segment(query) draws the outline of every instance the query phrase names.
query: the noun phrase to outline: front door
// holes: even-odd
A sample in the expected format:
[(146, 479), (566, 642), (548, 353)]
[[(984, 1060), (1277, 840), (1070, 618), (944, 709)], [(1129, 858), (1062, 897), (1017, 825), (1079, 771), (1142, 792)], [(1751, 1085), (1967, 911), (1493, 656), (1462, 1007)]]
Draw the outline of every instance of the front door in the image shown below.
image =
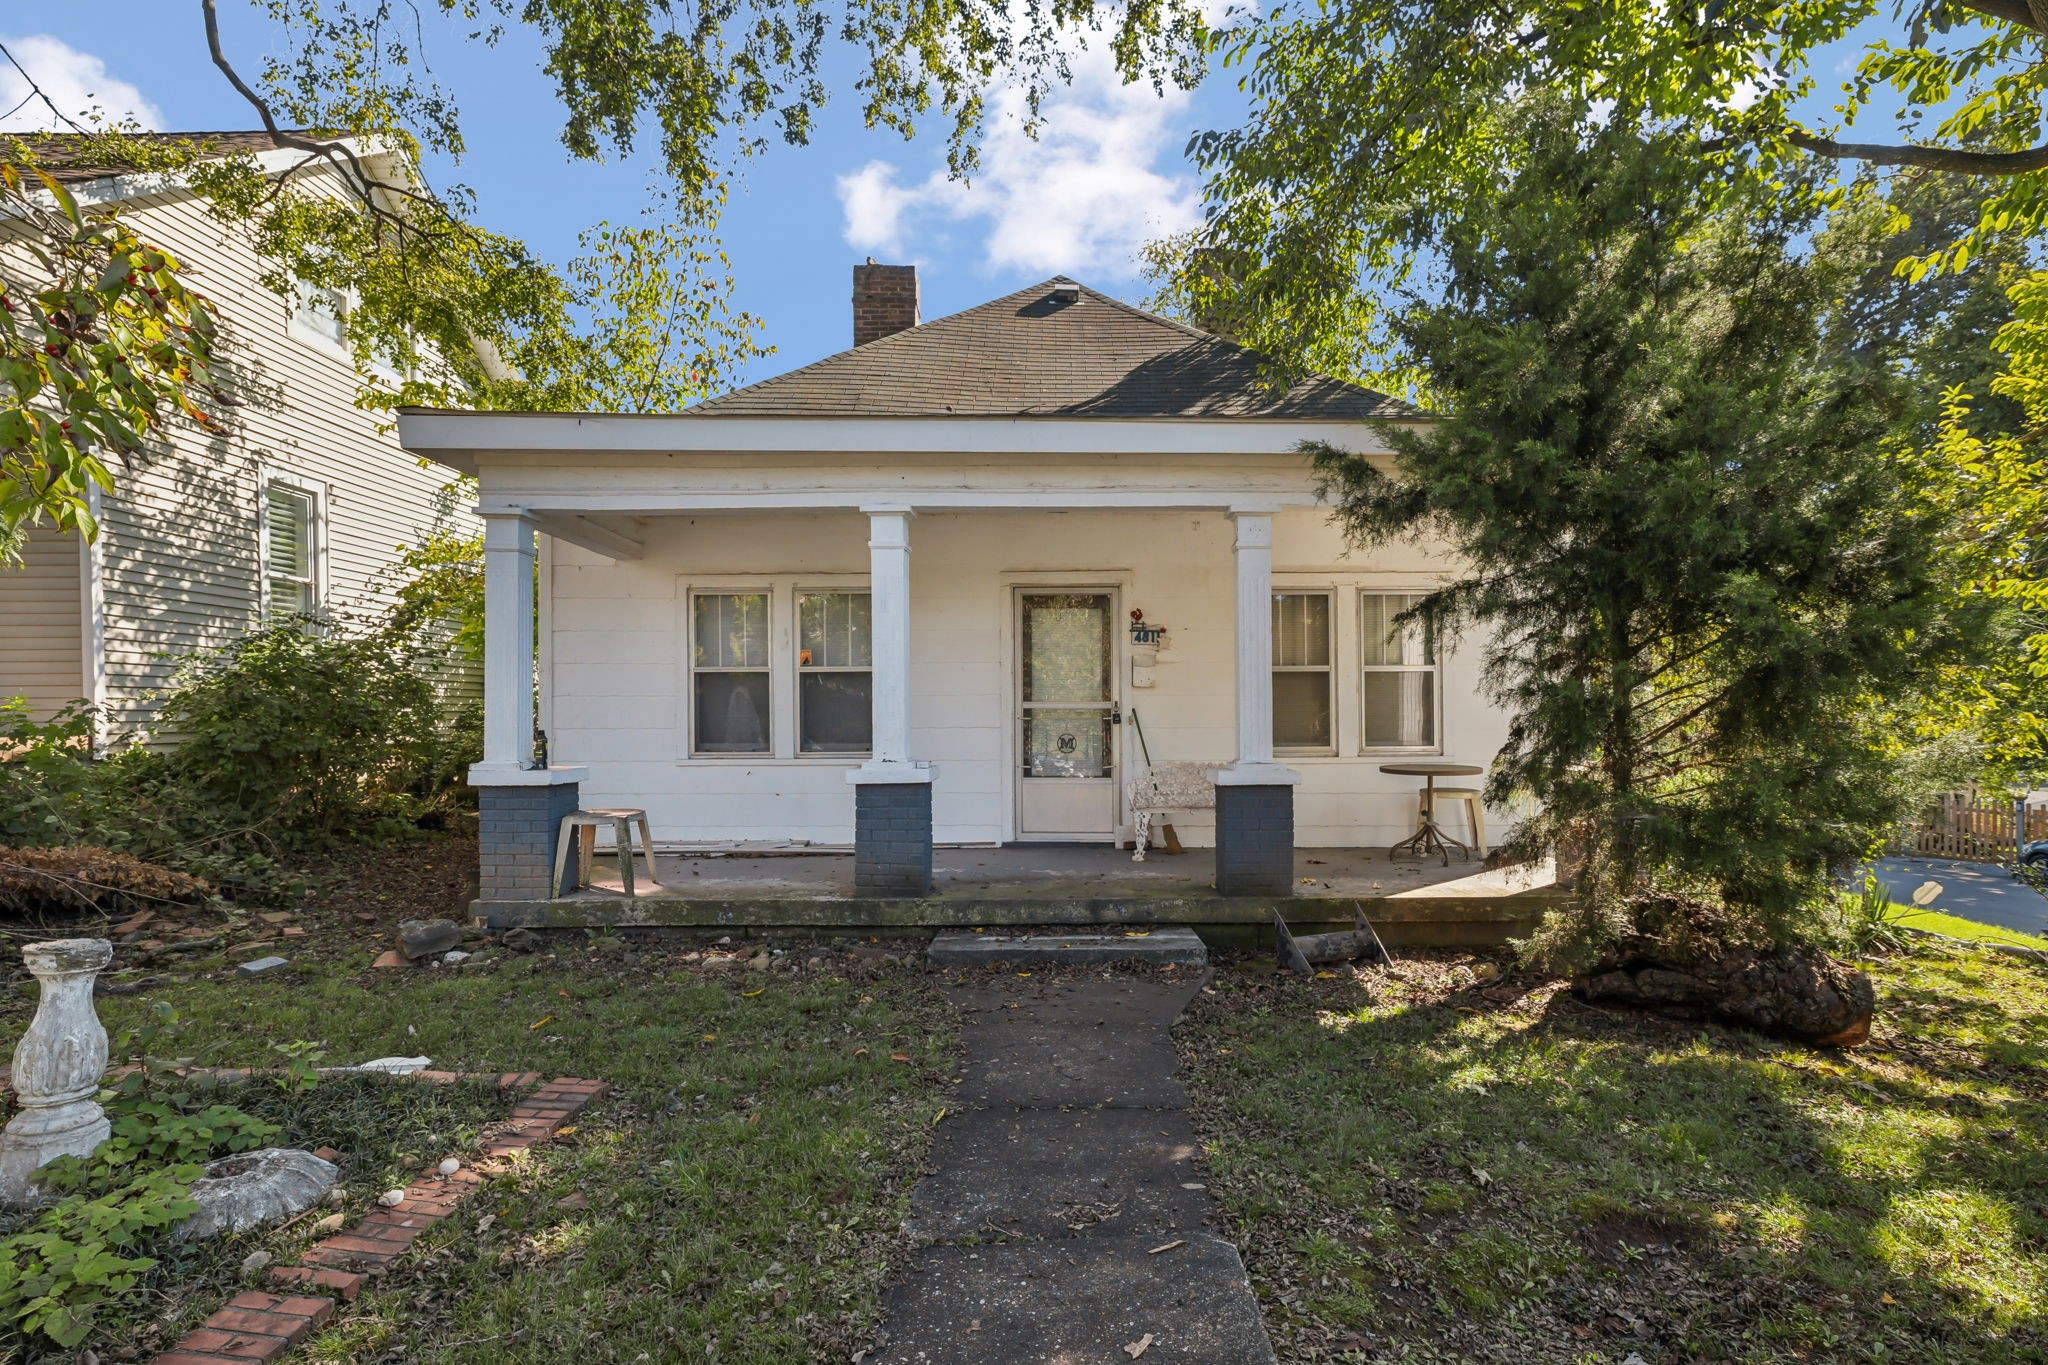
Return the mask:
[(1018, 837), (1024, 840), (1114, 841), (1119, 819), (1116, 736), (1121, 717), (1118, 703), (1115, 640), (1116, 601), (1113, 591), (1019, 590), (1017, 612), (1019, 726)]

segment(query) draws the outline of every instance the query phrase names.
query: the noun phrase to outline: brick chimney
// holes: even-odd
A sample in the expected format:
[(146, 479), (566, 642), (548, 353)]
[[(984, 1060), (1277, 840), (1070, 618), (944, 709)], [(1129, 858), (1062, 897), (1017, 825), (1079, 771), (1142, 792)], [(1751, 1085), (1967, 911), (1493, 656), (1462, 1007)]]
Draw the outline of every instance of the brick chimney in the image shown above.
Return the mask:
[(917, 325), (920, 320), (919, 291), (915, 265), (880, 265), (870, 258), (853, 269), (853, 345), (860, 346)]

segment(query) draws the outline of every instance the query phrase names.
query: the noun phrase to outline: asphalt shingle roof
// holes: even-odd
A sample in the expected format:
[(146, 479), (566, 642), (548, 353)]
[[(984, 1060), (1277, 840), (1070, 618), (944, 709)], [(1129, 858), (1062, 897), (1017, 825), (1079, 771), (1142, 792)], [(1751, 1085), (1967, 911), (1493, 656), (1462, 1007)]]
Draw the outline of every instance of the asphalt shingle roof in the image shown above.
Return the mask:
[[(8, 136), (22, 143), (35, 163), (60, 184), (77, 184), (135, 171), (136, 165), (107, 161), (103, 147), (78, 134), (36, 133), (0, 135), (0, 156), (5, 154)], [(258, 130), (132, 133), (123, 135), (137, 142), (169, 147), (189, 146), (205, 157), (226, 157), (244, 153), (257, 154), (277, 149), (268, 132)], [(306, 129), (286, 130), (300, 136), (318, 136)]]
[(686, 411), (707, 417), (943, 417), (1034, 416), (1132, 418), (1234, 418), (1356, 420), (1420, 416), (1416, 409), (1371, 389), (1314, 375), (1282, 391), (1263, 381), (1260, 355), (1242, 346), (1151, 314), (1082, 286), (1076, 302), (1060, 302), (1054, 288), (1073, 283), (1057, 277), (982, 305), (905, 330), (699, 404)]

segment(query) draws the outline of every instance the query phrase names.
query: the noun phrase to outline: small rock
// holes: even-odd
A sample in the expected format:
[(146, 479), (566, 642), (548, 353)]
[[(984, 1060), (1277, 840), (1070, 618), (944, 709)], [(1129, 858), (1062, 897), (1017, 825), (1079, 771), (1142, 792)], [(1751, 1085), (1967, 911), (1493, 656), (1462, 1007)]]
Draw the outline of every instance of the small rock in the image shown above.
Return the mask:
[(282, 934), (287, 937), (302, 937), (307, 936), (308, 932), (304, 927), (291, 926), (283, 929)]
[(403, 1204), (407, 1193), (401, 1187), (385, 1191), (379, 1195), (376, 1202), (380, 1207), (393, 1208)]
[(268, 1267), (273, 1259), (270, 1252), (258, 1248), (242, 1261), (241, 1269), (245, 1275), (252, 1275), (260, 1272)]
[(502, 936), (501, 943), (509, 950), (523, 953), (537, 951), (542, 945), (542, 937), (533, 931), (522, 927), (509, 930)]
[(329, 1190), (323, 1201), (327, 1206), (338, 1207), (346, 1201), (346, 1192), (340, 1185)]
[(315, 1235), (326, 1235), (339, 1231), (345, 1224), (345, 1215), (341, 1213), (334, 1213), (325, 1216), (315, 1222), (312, 1230)]
[(364, 911), (353, 912), (353, 918), (357, 921), (363, 923), (375, 923), (378, 917), (374, 912)]
[(1486, 984), (1499, 980), (1502, 975), (1501, 968), (1496, 964), (1489, 962), (1481, 962), (1473, 965), (1471, 969), (1476, 982), (1480, 984)]
[(768, 954), (763, 953), (749, 960), (748, 965), (751, 970), (759, 972), (764, 972), (768, 970), (772, 960)]
[(470, 958), (473, 954), (459, 950), (450, 950), (441, 956), (440, 961), (447, 965), (456, 965)]
[(275, 925), (287, 923), (295, 917), (291, 911), (278, 911), (261, 914), (259, 918), (266, 923)]
[(278, 956), (269, 956), (241, 964), (237, 972), (244, 977), (255, 977), (289, 965), (288, 960)]
[(399, 949), (409, 960), (440, 954), (459, 945), (464, 940), (461, 927), (446, 918), (425, 920), (408, 920), (401, 923), (398, 932)]
[(461, 1169), (460, 1161), (451, 1157), (440, 1162), (437, 1168), (439, 1174), (444, 1177), (452, 1176)]
[(396, 968), (408, 965), (408, 960), (404, 954), (396, 950), (387, 950), (379, 955), (372, 963), (373, 968)]

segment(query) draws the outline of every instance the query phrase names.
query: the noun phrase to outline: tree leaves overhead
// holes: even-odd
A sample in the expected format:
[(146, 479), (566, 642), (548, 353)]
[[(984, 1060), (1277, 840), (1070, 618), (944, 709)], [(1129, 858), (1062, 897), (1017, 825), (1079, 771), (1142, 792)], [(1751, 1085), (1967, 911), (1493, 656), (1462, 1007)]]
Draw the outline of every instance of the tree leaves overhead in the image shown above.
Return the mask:
[[(1207, 245), (1255, 265), (1220, 284), (1184, 267), (1178, 282), (1198, 310), (1221, 294), (1238, 294), (1262, 323), (1256, 342), (1285, 358), (1303, 354), (1401, 280), (1446, 224), (1502, 190), (1517, 168), (1514, 135), (1527, 117), (1526, 92), (1556, 91), (1585, 110), (1588, 129), (1609, 121), (1671, 133), (1670, 154), (1688, 161), (1702, 182), (1772, 181), (1812, 155), (1908, 164), (1929, 147), (1944, 152), (1955, 171), (1998, 176), (1965, 235), (1930, 248), (1919, 267), (1963, 265), (1983, 234), (2026, 235), (2048, 215), (2048, 169), (2018, 173), (1995, 158), (2032, 148), (2041, 138), (2040, 93), (2048, 74), (2040, 17), (2023, 3), (1912, 0), (1889, 10), (1871, 0), (1682, 4), (1653, 0), (1563, 6), (1356, 0), (1341, 4), (1286, 4), (1214, 36), (1218, 53), (1253, 101), (1244, 125), (1197, 135), (1189, 150), (1209, 177)], [(1840, 98), (1839, 123), (1862, 128), (1887, 97), (1905, 106), (1890, 142), (1846, 144), (1798, 119), (1793, 110), (1822, 87), (1832, 45), (1889, 13), (1905, 31), (1866, 49)]]

